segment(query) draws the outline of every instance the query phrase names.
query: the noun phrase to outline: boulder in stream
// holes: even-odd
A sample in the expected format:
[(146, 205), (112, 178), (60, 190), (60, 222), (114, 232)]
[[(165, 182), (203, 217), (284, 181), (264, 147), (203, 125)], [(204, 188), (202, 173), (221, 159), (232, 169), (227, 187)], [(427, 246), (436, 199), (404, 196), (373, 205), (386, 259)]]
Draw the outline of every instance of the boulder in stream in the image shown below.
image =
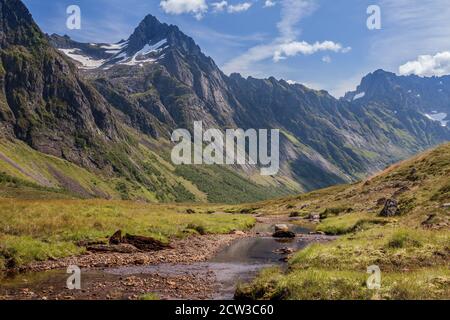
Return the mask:
[(296, 237), (295, 233), (294, 233), (290, 231), (285, 231), (279, 230), (281, 231), (276, 231), (272, 236), (275, 238), (294, 238)]

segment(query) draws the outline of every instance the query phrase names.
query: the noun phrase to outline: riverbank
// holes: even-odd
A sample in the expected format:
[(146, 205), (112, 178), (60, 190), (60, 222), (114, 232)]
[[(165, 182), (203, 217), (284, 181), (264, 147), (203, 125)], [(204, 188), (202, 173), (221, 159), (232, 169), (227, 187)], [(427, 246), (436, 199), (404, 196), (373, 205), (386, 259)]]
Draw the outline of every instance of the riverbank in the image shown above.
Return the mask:
[[(155, 252), (132, 254), (110, 253), (95, 253), (56, 260), (30, 264), (22, 271), (29, 271), (1, 283), (0, 299), (43, 300), (76, 300), (133, 299), (153, 298), (162, 299), (231, 299), (239, 282), (251, 281), (264, 268), (283, 265), (290, 253), (311, 243), (332, 241), (336, 238), (309, 234), (309, 230), (293, 225), (288, 225), (297, 235), (295, 239), (276, 239), (270, 236), (276, 222), (286, 223), (286, 217), (280, 217), (276, 220), (272, 217), (267, 219), (261, 218), (256, 226), (247, 232), (236, 232), (232, 234), (196, 236), (171, 242), (172, 248)], [(67, 290), (65, 281), (69, 275), (64, 272), (68, 265), (78, 265), (82, 271), (82, 290)]]
[[(29, 264), (21, 269), (21, 273), (0, 283), (0, 299), (41, 300), (75, 300), (134, 299), (140, 299), (152, 294), (160, 299), (208, 299), (214, 291), (215, 279), (213, 273), (207, 269), (175, 275), (161, 275), (157, 273), (148, 274), (124, 275), (119, 272), (108, 272), (104, 270), (121, 270), (120, 267), (135, 268), (165, 264), (180, 265), (186, 265), (204, 262), (213, 257), (219, 251), (237, 239), (248, 237), (245, 233), (240, 234), (192, 236), (186, 239), (176, 240), (171, 243), (172, 248), (159, 251), (127, 254), (121, 253), (87, 253), (82, 255), (60, 259), (53, 261), (46, 261)], [(82, 290), (67, 290), (66, 281), (69, 275), (64, 270), (71, 265), (76, 265), (82, 269)], [(158, 292), (157, 296), (153, 292)]]
[[(56, 261), (69, 257), (80, 256), (80, 264), (92, 265), (91, 258), (96, 257), (87, 255), (86, 243), (105, 242), (118, 230), (122, 230), (123, 234), (151, 237), (164, 243), (174, 242), (182, 247), (185, 239), (202, 235), (207, 235), (206, 242), (210, 238), (215, 242), (214, 235), (229, 234), (236, 230), (249, 230), (255, 223), (255, 219), (248, 215), (223, 213), (223, 207), (210, 205), (189, 205), (176, 204), (168, 205), (123, 201), (89, 200), (34, 200), (0, 199), (0, 275), (12, 270), (24, 270), (30, 265), (42, 266), (51, 265)], [(141, 254), (130, 256), (105, 254), (104, 263), (131, 263), (135, 260), (150, 259)]]

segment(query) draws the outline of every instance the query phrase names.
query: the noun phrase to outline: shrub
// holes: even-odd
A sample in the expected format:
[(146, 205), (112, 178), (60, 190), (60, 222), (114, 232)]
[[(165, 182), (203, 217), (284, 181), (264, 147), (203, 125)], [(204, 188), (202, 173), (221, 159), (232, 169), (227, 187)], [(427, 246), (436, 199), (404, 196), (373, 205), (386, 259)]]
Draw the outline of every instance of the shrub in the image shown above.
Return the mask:
[(335, 207), (333, 208), (329, 208), (325, 209), (323, 213), (320, 214), (321, 218), (322, 219), (326, 219), (327, 217), (340, 215), (342, 213), (349, 213), (353, 211), (353, 208), (349, 207)]
[(185, 228), (187, 229), (194, 230), (200, 234), (201, 235), (205, 235), (207, 234), (206, 229), (205, 227), (201, 225), (190, 224)]
[(422, 242), (419, 236), (414, 234), (409, 231), (398, 231), (391, 237), (388, 243), (388, 247), (397, 249), (409, 247), (420, 247), (422, 246)]

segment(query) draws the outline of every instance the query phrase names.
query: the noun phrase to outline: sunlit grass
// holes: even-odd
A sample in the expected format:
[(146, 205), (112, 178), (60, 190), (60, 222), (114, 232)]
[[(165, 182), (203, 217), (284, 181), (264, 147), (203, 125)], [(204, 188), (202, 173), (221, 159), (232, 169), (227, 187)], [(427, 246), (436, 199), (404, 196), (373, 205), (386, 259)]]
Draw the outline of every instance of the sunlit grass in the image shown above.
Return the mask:
[(395, 272), (381, 273), (381, 288), (375, 290), (367, 288), (367, 280), (369, 276), (365, 271), (339, 271), (324, 269), (295, 270), (284, 276), (281, 271), (275, 268), (264, 270), (256, 280), (247, 285), (240, 285), (237, 291), (237, 297), (269, 300), (274, 299), (303, 300), (368, 300), (372, 299), (401, 300), (449, 299), (450, 293), (450, 272), (448, 268), (442, 267), (438, 268), (428, 268), (415, 271)]
[[(97, 200), (22, 200), (0, 199), (0, 256), (4, 260), (13, 258), (17, 264), (24, 264), (32, 261), (67, 256), (83, 252), (75, 243), (79, 241), (89, 241), (105, 239), (116, 231), (121, 230), (125, 233), (147, 236), (166, 242), (172, 238), (183, 237), (193, 233), (192, 226), (196, 226), (196, 230), (201, 230), (203, 234), (215, 234), (228, 233), (234, 230), (245, 230), (251, 227), (255, 222), (253, 217), (246, 215), (216, 214), (205, 213), (213, 211), (216, 207), (176, 205), (163, 205), (132, 202)], [(188, 208), (197, 213), (186, 214)]]
[[(286, 199), (269, 201), (258, 204), (258, 212), (268, 215), (288, 215), (294, 211), (299, 212), (300, 223), (311, 214), (321, 215), (321, 221), (315, 229), (330, 235), (340, 235), (338, 239), (329, 243), (311, 245), (294, 254), (289, 261), (289, 269), (286, 273), (275, 269), (266, 270), (250, 285), (240, 287), (239, 294), (246, 298), (269, 299), (450, 299), (450, 277), (449, 273), (450, 251), (450, 211), (442, 204), (450, 202), (450, 144), (445, 144), (435, 149), (391, 167), (365, 181), (345, 186), (338, 186)], [(365, 284), (367, 278), (366, 269), (374, 264), (381, 268), (383, 280), (382, 288), (378, 291), (368, 290)], [(395, 198), (398, 202), (398, 215), (391, 218), (379, 217), (386, 199)]]

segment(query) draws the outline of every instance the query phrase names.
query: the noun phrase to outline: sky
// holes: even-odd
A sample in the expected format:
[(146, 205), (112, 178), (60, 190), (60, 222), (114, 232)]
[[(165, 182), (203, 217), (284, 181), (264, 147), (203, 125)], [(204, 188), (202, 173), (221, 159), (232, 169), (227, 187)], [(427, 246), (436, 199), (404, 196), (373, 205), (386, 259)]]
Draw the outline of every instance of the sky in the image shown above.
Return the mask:
[[(23, 0), (43, 32), (50, 33), (67, 34), (77, 41), (88, 42), (114, 43), (127, 38), (146, 15), (150, 13), (163, 22), (176, 25), (199, 44), (205, 54), (212, 57), (223, 71), (228, 74), (235, 72), (258, 78), (273, 77), (303, 84), (314, 89), (325, 89), (338, 98), (346, 92), (354, 90), (363, 76), (380, 68), (403, 75), (412, 74), (427, 76), (450, 74), (450, 11), (449, 0), (252, 0), (129, 0)], [(69, 30), (66, 25), (68, 15), (66, 11), (69, 5), (78, 5), (81, 10), (81, 30)], [(367, 19), (371, 22), (379, 22), (379, 29), (368, 28)], [(373, 10), (373, 5), (377, 6), (380, 14)]]

